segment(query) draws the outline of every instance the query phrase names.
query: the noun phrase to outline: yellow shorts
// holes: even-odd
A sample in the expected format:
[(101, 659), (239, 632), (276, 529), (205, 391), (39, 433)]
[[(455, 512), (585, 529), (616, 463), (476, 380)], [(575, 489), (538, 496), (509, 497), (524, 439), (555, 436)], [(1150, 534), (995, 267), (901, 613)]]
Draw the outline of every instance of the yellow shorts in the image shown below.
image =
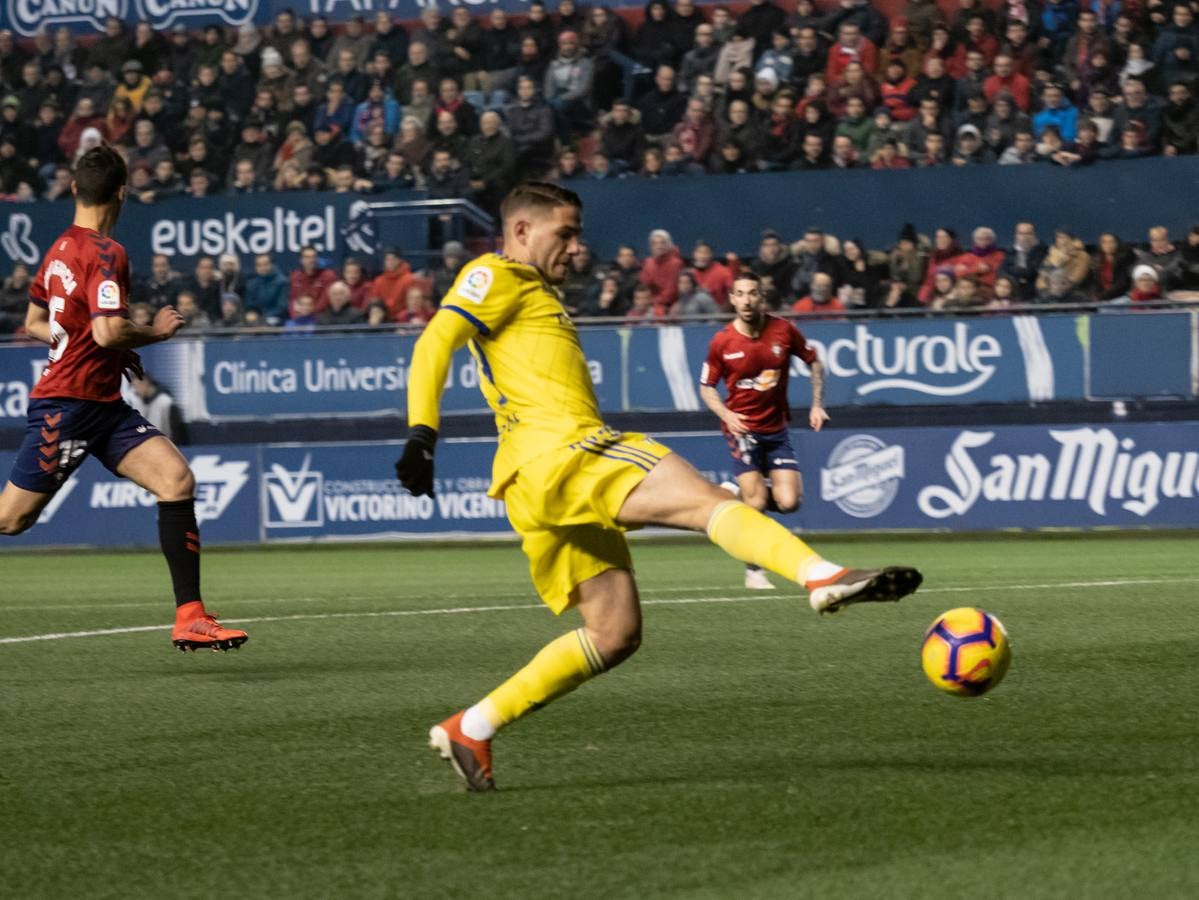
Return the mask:
[(573, 591), (579, 584), (611, 568), (631, 568), (631, 560), (623, 532), (628, 529), (615, 521), (623, 502), (660, 459), (670, 454), (670, 449), (641, 433), (623, 433), (606, 427), (569, 446), (549, 451), (523, 465), (503, 493), (509, 520), (522, 539), (522, 547), (529, 560), (532, 580), (543, 601), (558, 615), (574, 603)]

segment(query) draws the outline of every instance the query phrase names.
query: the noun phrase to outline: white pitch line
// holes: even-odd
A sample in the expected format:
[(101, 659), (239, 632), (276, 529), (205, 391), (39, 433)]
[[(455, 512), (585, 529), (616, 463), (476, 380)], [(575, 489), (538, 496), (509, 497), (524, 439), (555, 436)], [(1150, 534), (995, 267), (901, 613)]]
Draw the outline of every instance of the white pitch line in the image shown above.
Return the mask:
[[(0, 615), (14, 612), (90, 609), (153, 608), (162, 608), (163, 600), (117, 603), (37, 604), (15, 605), (0, 605)], [(328, 602), (329, 596), (315, 597), (293, 597), (239, 598), (235, 601), (240, 605)], [(652, 589), (652, 593), (690, 593), (712, 589), (713, 585), (665, 587)], [(442, 600), (473, 599), (479, 596), (478, 592), (418, 595), (410, 599), (421, 599), (425, 597)], [(526, 598), (533, 594), (532, 588), (521, 591), (494, 592), (487, 595), (491, 599)], [(340, 597), (340, 602), (358, 602), (385, 599), (378, 594)]]
[[(321, 620), (355, 618), (383, 618), (465, 614), (540, 609), (546, 608), (540, 603), (489, 606), (469, 606), (429, 609), (318, 613), (226, 619), (227, 624), (248, 624), (306, 620)], [(1199, 582), (1199, 576), (1168, 579), (1134, 579), (1055, 583), (949, 587), (922, 589), (920, 594), (1011, 591), (1122, 587)], [(172, 625), (152, 625), (70, 632), (61, 632), (0, 638), (0, 645), (169, 630)], [(774, 599), (790, 599), (791, 595), (782, 593), (768, 596), (757, 595), (715, 596), (687, 598), (665, 598), (642, 600), (643, 605), (680, 605), (748, 602)]]

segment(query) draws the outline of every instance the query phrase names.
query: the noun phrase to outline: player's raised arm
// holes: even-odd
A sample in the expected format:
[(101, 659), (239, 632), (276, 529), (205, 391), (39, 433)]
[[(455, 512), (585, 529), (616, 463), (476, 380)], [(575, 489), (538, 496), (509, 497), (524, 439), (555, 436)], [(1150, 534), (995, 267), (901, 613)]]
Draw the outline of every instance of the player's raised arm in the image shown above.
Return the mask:
[(103, 348), (115, 350), (129, 350), (170, 339), (184, 324), (184, 318), (171, 306), (165, 306), (157, 312), (151, 325), (142, 326), (134, 325), (129, 319), (117, 316), (101, 316), (93, 319), (92, 330), (95, 342)]
[(433, 461), (440, 420), (440, 404), (453, 354), (480, 333), (477, 323), (444, 306), (432, 319), (416, 343), (409, 372), (407, 413), (409, 428), (407, 440), (401, 457), (396, 464), (397, 478), (412, 495), (433, 495)]

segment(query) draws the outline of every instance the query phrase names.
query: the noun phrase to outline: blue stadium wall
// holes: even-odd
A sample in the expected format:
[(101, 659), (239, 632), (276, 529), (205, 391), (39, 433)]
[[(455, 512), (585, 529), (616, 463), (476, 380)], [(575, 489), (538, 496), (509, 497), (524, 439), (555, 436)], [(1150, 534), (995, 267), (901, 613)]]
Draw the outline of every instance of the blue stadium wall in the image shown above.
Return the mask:
[[(1162, 158), (1104, 163), (1084, 170), (1042, 166), (951, 168), (928, 170), (791, 173), (570, 182), (584, 197), (586, 238), (600, 258), (611, 259), (621, 244), (632, 244), (643, 254), (650, 229), (667, 228), (683, 248), (704, 237), (720, 251), (754, 255), (762, 228), (771, 227), (790, 240), (801, 236), (804, 228), (814, 224), (842, 237), (857, 237), (873, 248), (892, 247), (902, 224), (909, 221), (928, 234), (941, 225), (956, 228), (964, 238), (974, 226), (989, 224), (1007, 244), (1017, 221), (1032, 220), (1045, 236), (1061, 225), (1089, 242), (1110, 230), (1126, 241), (1143, 242), (1151, 225), (1164, 225), (1179, 236), (1199, 220), (1194, 198), (1199, 196), (1199, 157)], [(421, 219), (383, 219), (373, 214), (363, 194), (264, 193), (236, 198), (183, 199), (148, 206), (128, 204), (115, 235), (127, 248), (135, 272), (147, 272), (152, 253), (168, 254), (177, 270), (188, 271), (197, 257), (235, 252), (249, 272), (254, 253), (271, 253), (282, 270), (294, 267), (301, 247), (313, 243), (332, 263), (352, 254), (372, 260), (383, 246), (398, 245), (411, 252), (426, 249), (428, 236)], [(8, 272), (10, 259), (37, 265), (44, 251), (69, 222), (69, 207), (59, 203), (36, 203), (0, 210), (0, 275)], [(371, 200), (414, 200), (419, 192), (371, 196)]]

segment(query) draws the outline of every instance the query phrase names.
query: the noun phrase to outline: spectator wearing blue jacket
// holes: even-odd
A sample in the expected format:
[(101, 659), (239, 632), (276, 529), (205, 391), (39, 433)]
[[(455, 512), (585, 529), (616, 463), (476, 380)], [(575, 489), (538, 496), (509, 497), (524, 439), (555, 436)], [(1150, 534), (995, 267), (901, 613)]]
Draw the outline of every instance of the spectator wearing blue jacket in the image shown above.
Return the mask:
[(1077, 131), (1077, 109), (1065, 99), (1064, 91), (1059, 85), (1050, 83), (1042, 93), (1043, 109), (1033, 117), (1033, 124), (1036, 136), (1040, 137), (1047, 126), (1052, 125), (1057, 127), (1063, 140), (1071, 144), (1075, 139)]
[(257, 310), (269, 324), (278, 324), (287, 318), (288, 309), (289, 279), (276, 269), (269, 254), (260, 254), (255, 259), (255, 275), (246, 280), (243, 308)]
[(350, 135), (351, 142), (358, 144), (365, 141), (369, 124), (376, 120), (383, 122), (385, 134), (392, 138), (398, 131), (401, 113), (400, 105), (389, 93), (381, 80), (375, 79), (369, 84), (367, 99), (358, 105), (354, 112)]
[(773, 31), (771, 48), (765, 51), (759, 58), (755, 66), (755, 74), (760, 74), (766, 67), (772, 69), (778, 77), (780, 82), (785, 84), (791, 80), (794, 64), (792, 53), (792, 46), (788, 30), (784, 28)]
[(1100, 24), (1109, 35), (1113, 33), (1116, 21), (1123, 13), (1123, 0), (1090, 0), (1090, 7), (1095, 14)]
[(1046, 0), (1041, 12), (1041, 38), (1048, 40), (1056, 58), (1060, 57), (1066, 43), (1075, 30), (1079, 11), (1079, 6), (1076, 0)]
[(327, 88), (325, 102), (318, 107), (314, 119), (314, 132), (321, 130), (322, 126), (329, 125), (336, 126), (340, 134), (348, 134), (353, 123), (355, 104), (348, 97), (342, 84), (338, 82), (331, 81)]
[(1194, 14), (1188, 4), (1179, 2), (1174, 6), (1171, 25), (1162, 29), (1152, 47), (1152, 60), (1168, 84), (1177, 81), (1189, 81), (1199, 73), (1199, 29), (1195, 27)]

